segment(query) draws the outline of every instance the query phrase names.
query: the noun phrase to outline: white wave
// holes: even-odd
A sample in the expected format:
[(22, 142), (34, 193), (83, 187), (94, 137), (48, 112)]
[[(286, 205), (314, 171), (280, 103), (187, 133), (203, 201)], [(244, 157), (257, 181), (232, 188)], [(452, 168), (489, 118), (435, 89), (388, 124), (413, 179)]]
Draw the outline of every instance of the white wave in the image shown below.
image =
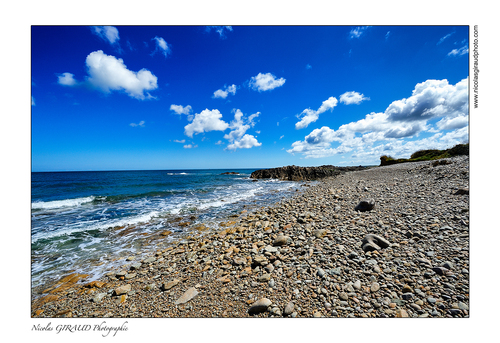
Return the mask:
[(39, 201), (33, 202), (31, 208), (34, 209), (53, 209), (67, 207), (74, 207), (79, 206), (85, 203), (92, 202), (95, 198), (93, 195), (88, 197), (69, 199), (59, 200), (43, 202), (44, 201)]
[(134, 225), (151, 222), (154, 217), (158, 217), (159, 212), (155, 211), (141, 214), (135, 216), (122, 218), (113, 220), (97, 221), (96, 220), (90, 221), (83, 221), (56, 231), (44, 232), (39, 232), (32, 235), (32, 243), (34, 243), (41, 239), (47, 239), (55, 237), (59, 237), (68, 236), (74, 233), (96, 230), (104, 230), (112, 227)]
[(226, 194), (220, 195), (224, 199), (214, 200), (210, 200), (199, 205), (198, 206), (199, 209), (205, 209), (215, 207), (219, 207), (224, 206), (228, 204), (232, 204), (249, 198), (255, 197), (258, 192), (262, 190), (262, 187), (250, 188), (252, 189), (243, 190), (241, 189), (231, 194)]

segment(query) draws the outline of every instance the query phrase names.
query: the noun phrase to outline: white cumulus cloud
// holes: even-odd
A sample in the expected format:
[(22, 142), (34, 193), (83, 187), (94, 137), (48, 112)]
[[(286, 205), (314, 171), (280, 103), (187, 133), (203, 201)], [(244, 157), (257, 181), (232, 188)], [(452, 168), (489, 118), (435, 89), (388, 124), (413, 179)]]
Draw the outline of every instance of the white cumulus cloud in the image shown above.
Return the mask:
[(363, 101), (366, 100), (370, 100), (370, 98), (364, 96), (364, 95), (354, 91), (350, 91), (345, 93), (340, 96), (340, 102), (346, 104), (346, 105), (353, 104), (359, 104)]
[[(287, 152), (293, 154), (298, 153), (307, 158), (317, 158), (331, 156), (337, 154), (351, 153), (351, 163), (376, 163), (382, 154), (389, 154), (400, 157), (407, 157), (417, 150), (434, 148), (443, 149), (468, 141), (468, 79), (466, 78), (454, 85), (445, 80), (430, 80), (417, 84), (409, 98), (393, 101), (384, 112), (367, 114), (363, 119), (342, 125), (336, 131), (326, 126), (314, 130), (301, 141), (295, 141)], [(435, 133), (432, 137), (417, 139), (422, 132)], [(437, 120), (435, 127), (431, 124)], [(409, 138), (414, 138), (410, 141), (405, 141)]]
[(468, 124), (469, 120), (468, 115), (461, 115), (463, 116), (451, 117), (446, 117), (437, 122), (436, 125), (440, 130), (452, 130), (462, 128), (468, 126)]
[(246, 149), (248, 149), (254, 147), (260, 146), (263, 144), (259, 142), (258, 142), (256, 138), (253, 135), (245, 134), (242, 138), (236, 141), (235, 141), (227, 146), (227, 150)]
[[(177, 105), (173, 104), (170, 106), (170, 110), (171, 110), (177, 114), (180, 115), (184, 114), (189, 116), (192, 111), (192, 107), (189, 105), (188, 105), (184, 107), (181, 105)], [(189, 117), (188, 118), (189, 120)]]
[(406, 99), (398, 100), (389, 105), (385, 112), (388, 116), (388, 120), (393, 121), (413, 121), (426, 120), (437, 117), (453, 117), (468, 114), (468, 79), (464, 79), (455, 85), (451, 85), (446, 79), (442, 80), (430, 80), (417, 84), (410, 97)]
[(102, 39), (108, 42), (113, 45), (113, 44), (117, 43), (120, 38), (119, 33), (117, 28), (112, 26), (92, 26), (91, 28), (93, 33), (100, 37)]
[(237, 88), (237, 86), (233, 84), (234, 85), (229, 86), (225, 86), (224, 89), (220, 89), (214, 92), (213, 96), (211, 97), (216, 98), (221, 98), (225, 99), (230, 94), (235, 95)]
[(58, 84), (66, 86), (73, 86), (77, 85), (77, 81), (74, 79), (74, 75), (70, 73), (66, 72), (59, 75), (58, 76)]
[(154, 98), (147, 91), (153, 90), (157, 88), (157, 77), (146, 69), (142, 69), (136, 72), (129, 70), (122, 59), (110, 55), (104, 54), (102, 50), (98, 50), (89, 54), (86, 59), (87, 75), (84, 82), (79, 82), (75, 79), (73, 74), (66, 72), (58, 75), (58, 82), (60, 85), (73, 87), (79, 85), (84, 85), (90, 88), (95, 89), (107, 94), (113, 91), (122, 91), (131, 97), (141, 100), (148, 98)]
[(238, 109), (233, 110), (234, 114), (234, 120), (229, 124), (230, 132), (223, 137), (227, 139), (230, 144), (225, 148), (228, 150), (235, 150), (239, 148), (250, 148), (256, 146), (260, 146), (263, 144), (258, 142), (256, 138), (252, 135), (246, 134), (246, 131), (255, 125), (254, 119), (260, 115), (260, 111), (251, 115), (247, 118), (244, 117), (243, 113)]
[(254, 90), (261, 92), (271, 90), (275, 88), (280, 87), (284, 84), (286, 80), (284, 78), (276, 79), (276, 76), (270, 73), (263, 74), (259, 73), (258, 75), (251, 78), (249, 82), (249, 86)]
[(221, 119), (223, 115), (217, 109), (211, 110), (206, 109), (199, 113), (195, 114), (195, 115), (187, 119), (192, 122), (184, 127), (185, 131), (185, 135), (192, 138), (194, 133), (195, 134), (212, 131), (222, 131), (226, 130), (230, 125)]
[(146, 69), (142, 69), (136, 72), (129, 70), (122, 59), (118, 59), (113, 56), (104, 54), (102, 50), (91, 52), (87, 57), (86, 62), (88, 75), (86, 79), (86, 83), (94, 88), (106, 93), (111, 93), (111, 91), (123, 91), (133, 98), (142, 100), (146, 98), (153, 98), (147, 91), (153, 90), (157, 88), (157, 77)]
[(310, 109), (306, 109), (300, 114), (296, 117), (302, 119), (294, 125), (297, 130), (298, 129), (306, 128), (309, 124), (318, 120), (320, 114), (328, 110), (332, 110), (337, 105), (338, 101), (335, 97), (331, 97), (323, 102), (319, 109), (315, 111)]
[(167, 55), (171, 53), (171, 49), (170, 47), (165, 40), (161, 37), (156, 36), (151, 40), (154, 40), (156, 45), (156, 47), (154, 51), (153, 50), (153, 55), (155, 52), (159, 52), (162, 54), (166, 57), (167, 57)]

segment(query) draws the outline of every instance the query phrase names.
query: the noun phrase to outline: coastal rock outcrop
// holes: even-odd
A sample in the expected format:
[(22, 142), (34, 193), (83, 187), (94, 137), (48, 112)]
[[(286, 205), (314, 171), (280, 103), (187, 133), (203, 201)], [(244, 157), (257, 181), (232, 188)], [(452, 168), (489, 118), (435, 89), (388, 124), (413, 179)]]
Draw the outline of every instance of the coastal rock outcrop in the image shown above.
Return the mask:
[(326, 165), (315, 167), (302, 167), (293, 165), (277, 168), (263, 169), (255, 171), (251, 174), (250, 178), (255, 179), (263, 179), (267, 178), (291, 181), (300, 181), (321, 179), (322, 178), (332, 176), (336, 176), (344, 172), (362, 170), (366, 169), (367, 167), (360, 166), (356, 167), (338, 167), (331, 165)]

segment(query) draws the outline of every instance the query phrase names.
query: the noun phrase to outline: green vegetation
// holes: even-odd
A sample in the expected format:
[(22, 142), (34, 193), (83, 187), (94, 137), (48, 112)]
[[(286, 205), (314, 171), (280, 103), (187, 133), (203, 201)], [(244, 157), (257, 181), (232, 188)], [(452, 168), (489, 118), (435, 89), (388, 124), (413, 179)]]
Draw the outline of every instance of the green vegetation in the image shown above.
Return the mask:
[(390, 156), (384, 155), (380, 157), (381, 161), (380, 166), (409, 162), (427, 161), (448, 158), (455, 156), (462, 155), (469, 155), (469, 143), (465, 144), (459, 144), (449, 149), (443, 150), (432, 149), (428, 150), (421, 150), (416, 152), (411, 155), (409, 159), (395, 159)]

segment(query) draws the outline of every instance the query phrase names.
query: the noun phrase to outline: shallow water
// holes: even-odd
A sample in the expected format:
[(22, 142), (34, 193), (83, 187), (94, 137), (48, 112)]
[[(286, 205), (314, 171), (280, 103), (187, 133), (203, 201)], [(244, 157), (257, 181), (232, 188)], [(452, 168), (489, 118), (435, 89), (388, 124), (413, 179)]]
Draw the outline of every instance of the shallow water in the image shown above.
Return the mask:
[[(254, 181), (248, 178), (254, 169), (232, 170), (119, 171), (107, 172), (70, 172), (32, 173), (31, 232), (32, 261), (31, 266), (32, 288), (57, 279), (73, 271), (91, 274), (93, 279), (98, 278), (110, 268), (124, 263), (123, 257), (147, 252), (178, 237), (194, 225), (201, 224), (214, 228), (229, 216), (255, 206), (266, 206), (292, 194), (299, 184), (295, 182), (268, 180)], [(160, 236), (166, 229), (175, 233), (166, 237)], [(235, 170), (239, 175), (222, 175)]]

